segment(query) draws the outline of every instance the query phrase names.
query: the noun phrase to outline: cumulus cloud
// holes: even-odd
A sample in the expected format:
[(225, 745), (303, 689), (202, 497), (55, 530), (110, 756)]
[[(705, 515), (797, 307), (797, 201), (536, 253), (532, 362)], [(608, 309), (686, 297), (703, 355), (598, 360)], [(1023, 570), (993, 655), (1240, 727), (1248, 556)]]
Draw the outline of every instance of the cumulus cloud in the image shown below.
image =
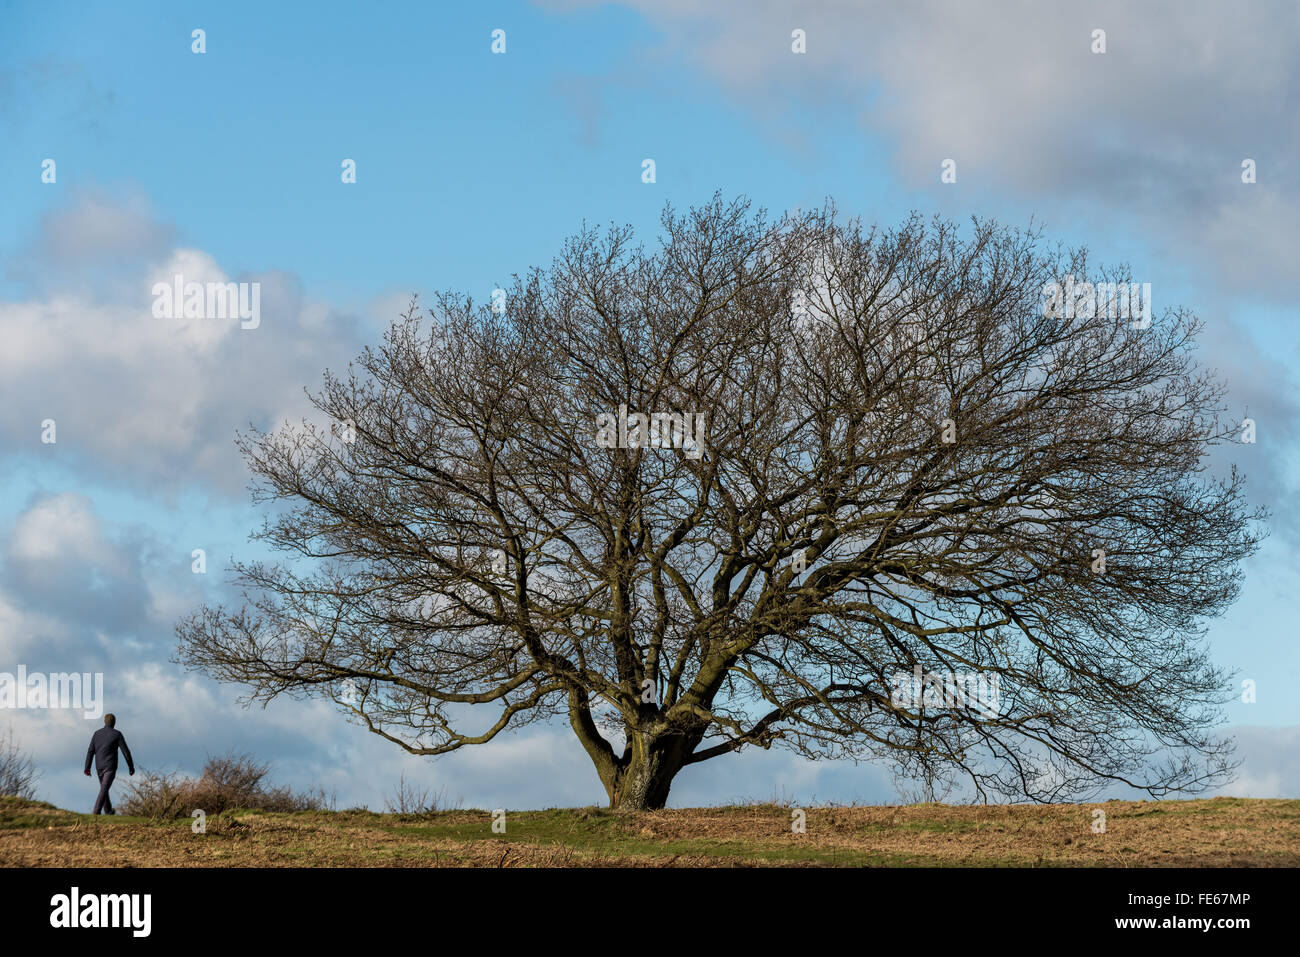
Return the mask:
[[(802, 105), (834, 98), (892, 149), (899, 178), (913, 187), (937, 183), (941, 161), (952, 157), (958, 164), (958, 185), (1030, 201), (1035, 211), (1114, 225), (1170, 243), (1179, 260), (1211, 265), (1221, 281), (1256, 295), (1292, 296), (1300, 289), (1300, 277), (1291, 266), (1300, 251), (1296, 156), (1300, 141), (1300, 57), (1300, 9), (1286, 0), (1255, 4), (1248, 15), (1210, 0), (1133, 3), (1111, 0), (1080, 6), (1013, 0), (993, 6), (945, 0), (901, 4), (884, 0), (814, 0), (796, 5), (780, 0), (624, 0), (660, 31), (663, 49), (682, 54), (757, 115), (798, 114)], [(568, 11), (597, 5), (596, 0), (552, 0), (542, 5)], [(1249, 157), (1258, 163), (1258, 183), (1242, 185), (1240, 163)], [(807, 32), (807, 54), (792, 55), (790, 34), (796, 27)], [(1106, 53), (1091, 53), (1093, 30), (1106, 30)], [(969, 210), (971, 192), (961, 192), (960, 201)]]
[[(0, 432), (9, 448), (92, 469), (98, 478), (116, 478), (168, 494), (194, 482), (226, 494), (242, 496), (248, 477), (232, 443), (236, 432), (252, 424), (263, 429), (311, 414), (302, 388), (318, 386), (324, 368), (345, 366), (372, 332), (355, 317), (308, 298), (294, 275), (274, 270), (232, 276), (206, 251), (174, 245), (171, 231), (133, 200), (117, 206), (94, 194), (83, 194), (69, 207), (52, 213), (19, 261), (29, 295), (20, 301), (0, 303), (0, 376), (6, 381), (8, 400), (0, 408)], [(260, 290), (260, 326), (245, 329), (239, 318), (158, 318), (153, 311), (155, 283), (170, 284), (178, 273), (188, 283), (258, 282)], [(57, 442), (42, 443), (42, 422), (54, 419)]]
[(21, 514), (10, 532), (3, 555), (5, 582), (21, 600), (22, 613), (44, 616), (48, 619), (77, 620), (89, 630), (47, 630), (9, 637), (2, 646), (9, 650), (22, 639), (41, 643), (47, 652), (51, 646), (75, 646), (104, 631), (129, 631), (149, 619), (150, 594), (143, 578), (139, 551), (131, 545), (110, 541), (88, 498), (77, 493), (41, 496)]
[(99, 190), (80, 190), (69, 204), (52, 209), (40, 222), (26, 246), (10, 260), (5, 277), (22, 284), (37, 296), (75, 292), (127, 301), (137, 292), (132, 284), (142, 265), (164, 260), (176, 243), (175, 227), (157, 219), (143, 193), (130, 190), (115, 196)]

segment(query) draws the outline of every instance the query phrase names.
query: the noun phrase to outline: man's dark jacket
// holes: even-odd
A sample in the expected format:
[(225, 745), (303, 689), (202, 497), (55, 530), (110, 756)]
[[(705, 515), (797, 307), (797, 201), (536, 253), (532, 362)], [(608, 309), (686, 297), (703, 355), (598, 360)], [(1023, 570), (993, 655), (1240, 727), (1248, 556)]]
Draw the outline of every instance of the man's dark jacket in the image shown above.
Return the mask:
[(117, 752), (120, 748), (126, 760), (130, 773), (134, 773), (133, 759), (122, 734), (114, 728), (104, 726), (94, 733), (86, 758), (85, 770), (89, 772), (93, 756), (97, 773), (107, 770), (116, 771), (118, 766)]

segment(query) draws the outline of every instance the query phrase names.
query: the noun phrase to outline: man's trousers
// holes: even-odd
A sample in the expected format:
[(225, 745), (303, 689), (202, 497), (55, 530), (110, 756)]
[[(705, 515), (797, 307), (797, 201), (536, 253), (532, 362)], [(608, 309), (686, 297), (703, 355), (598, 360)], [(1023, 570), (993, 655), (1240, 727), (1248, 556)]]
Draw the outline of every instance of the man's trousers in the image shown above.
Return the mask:
[(115, 813), (110, 799), (109, 792), (115, 778), (116, 770), (104, 770), (98, 772), (101, 786), (98, 797), (95, 803), (93, 813), (97, 815), (101, 813), (101, 809), (106, 813), (111, 815)]

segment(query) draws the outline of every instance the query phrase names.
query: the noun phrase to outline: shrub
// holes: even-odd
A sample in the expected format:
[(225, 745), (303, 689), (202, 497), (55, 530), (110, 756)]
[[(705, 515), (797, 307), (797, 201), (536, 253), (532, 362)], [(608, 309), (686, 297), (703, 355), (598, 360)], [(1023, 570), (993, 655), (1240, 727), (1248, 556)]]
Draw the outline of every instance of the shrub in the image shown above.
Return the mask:
[(13, 739), (11, 730), (6, 739), (0, 743), (0, 796), (12, 796), (30, 800), (34, 798), (36, 791), (35, 784), (40, 774), (32, 758), (20, 749)]
[(416, 784), (407, 782), (403, 773), (396, 789), (385, 800), (388, 813), (422, 816), (449, 809), (450, 805), (446, 799), (445, 789), (435, 792), (420, 788)]
[(249, 755), (230, 754), (216, 757), (208, 756), (199, 779), (188, 778), (176, 773), (142, 770), (137, 780), (128, 781), (126, 795), (119, 805), (120, 812), (127, 815), (147, 817), (156, 820), (170, 820), (190, 816), (193, 810), (201, 809), (210, 816), (229, 810), (261, 810), (279, 812), (332, 809), (333, 802), (321, 788), (298, 793), (287, 787), (270, 787), (264, 782), (269, 770), (269, 764), (257, 762)]

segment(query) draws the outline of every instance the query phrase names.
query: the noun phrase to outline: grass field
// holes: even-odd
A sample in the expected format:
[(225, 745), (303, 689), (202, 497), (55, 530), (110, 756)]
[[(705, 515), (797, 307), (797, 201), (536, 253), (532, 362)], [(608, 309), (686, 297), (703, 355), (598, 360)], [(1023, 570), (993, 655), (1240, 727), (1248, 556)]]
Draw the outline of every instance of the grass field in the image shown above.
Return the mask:
[[(1300, 866), (1300, 801), (1221, 798), (1207, 800), (1056, 805), (951, 806), (938, 804), (807, 809), (806, 834), (792, 833), (790, 808), (768, 804), (624, 814), (597, 808), (507, 812), (505, 834), (493, 834), (487, 811), (444, 811), (419, 816), (350, 811), (279, 814), (255, 811), (228, 812), (208, 819), (206, 833), (194, 834), (189, 820), (161, 823), (130, 817), (90, 817), (37, 802), (0, 797), (0, 866), (218, 867), (235, 866), (453, 866), (490, 867), (635, 866)], [(1093, 833), (1095, 808), (1105, 811), (1105, 833)]]

